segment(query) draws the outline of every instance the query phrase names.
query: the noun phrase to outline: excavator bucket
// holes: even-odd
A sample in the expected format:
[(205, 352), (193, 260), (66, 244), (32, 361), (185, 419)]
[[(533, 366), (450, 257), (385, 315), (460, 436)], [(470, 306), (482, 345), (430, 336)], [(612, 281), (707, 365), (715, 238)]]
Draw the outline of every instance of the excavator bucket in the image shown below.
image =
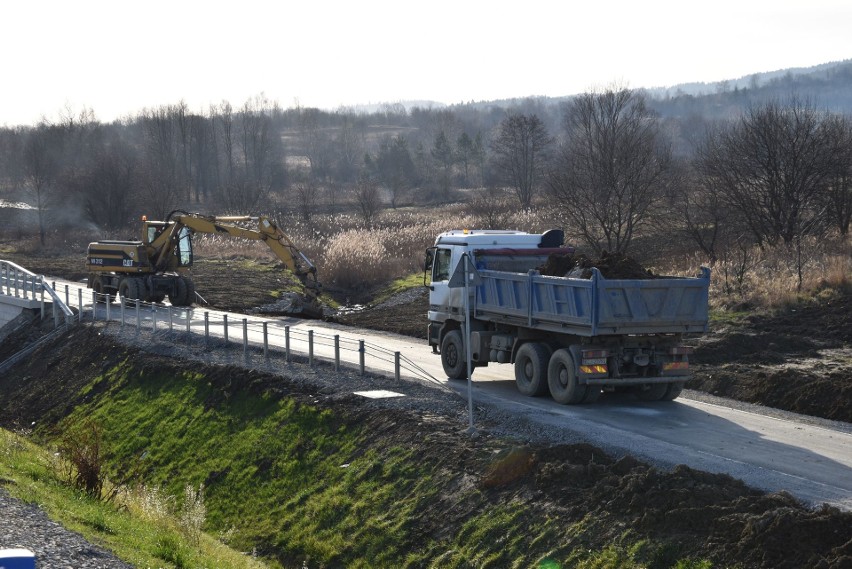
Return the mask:
[(311, 319), (322, 319), (324, 314), (322, 305), (317, 298), (310, 297), (302, 297), (291, 302), (290, 307), (284, 310), (284, 314)]

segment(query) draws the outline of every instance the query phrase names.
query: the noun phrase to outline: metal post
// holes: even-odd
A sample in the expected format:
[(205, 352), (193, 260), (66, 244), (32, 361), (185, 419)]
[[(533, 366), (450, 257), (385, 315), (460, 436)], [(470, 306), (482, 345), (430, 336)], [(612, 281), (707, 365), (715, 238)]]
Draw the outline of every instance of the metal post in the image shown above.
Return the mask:
[(395, 353), (395, 379), (400, 382), (400, 352), (398, 351), (396, 352)]
[(92, 321), (95, 322), (96, 320), (97, 297), (97, 294), (93, 289), (92, 294)]
[(269, 356), (268, 351), (268, 323), (264, 321), (262, 324), (263, 330), (263, 352), (264, 358), (268, 360)]
[(170, 333), (174, 332), (173, 331), (173, 320), (172, 307), (171, 305), (167, 307), (168, 319), (168, 328)]
[(106, 294), (106, 301), (105, 305), (106, 313), (106, 323), (108, 324), (110, 320), (111, 316), (111, 300), (109, 294)]
[(138, 336), (141, 326), (140, 298), (135, 299), (136, 319), (136, 332)]
[(313, 330), (308, 330), (308, 339), (309, 361), (309, 366), (312, 367), (313, 365), (314, 352), (313, 337)]
[(285, 325), (285, 361), (289, 363), (290, 361), (290, 327)]
[(53, 309), (54, 327), (58, 327), (59, 321), (58, 309), (57, 304), (58, 303), (54, 302), (52, 304)]
[(189, 308), (184, 312), (185, 320), (187, 341), (187, 345), (191, 345), (191, 328), (190, 330), (191, 322), (191, 314)]
[(157, 330), (157, 314), (156, 307), (152, 302), (151, 306), (152, 324), (152, 332), (156, 332)]
[(204, 315), (204, 327), (205, 343), (205, 347), (209, 347), (209, 312), (205, 310)]
[[(44, 277), (40, 275), (41, 290), (40, 311), (41, 319), (44, 319), (45, 313), (45, 290)], [(66, 298), (66, 306), (69, 304)]]
[(226, 347), (229, 340), (228, 335), (228, 318), (227, 314), (224, 314), (223, 317), (224, 339), (226, 345)]
[(82, 323), (83, 315), (83, 306), (82, 293), (82, 289), (78, 289), (78, 321)]
[(247, 319), (242, 319), (243, 333), (243, 346), (244, 358), (248, 360), (248, 336), (247, 323)]
[(463, 257), (464, 261), (464, 302), (465, 326), (464, 351), (466, 355), (468, 388), (469, 434), (475, 434), (473, 411), (472, 388), (472, 352), (470, 344), (471, 337), (470, 324), (470, 311), (469, 304), (470, 300), (469, 283), (470, 279), (469, 274), (469, 257), (466, 252)]
[(69, 285), (66, 284), (65, 287), (65, 300), (66, 306), (70, 306), (69, 295)]
[(359, 349), (360, 371), (361, 376), (365, 375), (365, 343), (363, 339), (359, 341)]
[(335, 334), (334, 339), (335, 365), (335, 371), (340, 371), (340, 336)]
[(120, 315), (120, 326), (122, 331), (125, 325), (125, 300), (123, 297), (119, 297)]

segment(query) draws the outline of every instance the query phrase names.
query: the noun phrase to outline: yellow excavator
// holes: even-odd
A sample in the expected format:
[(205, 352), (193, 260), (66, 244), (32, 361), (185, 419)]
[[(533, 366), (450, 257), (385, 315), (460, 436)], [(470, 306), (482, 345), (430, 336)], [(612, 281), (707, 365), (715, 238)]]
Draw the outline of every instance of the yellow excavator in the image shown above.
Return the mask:
[[(110, 301), (113, 296), (120, 296), (126, 302), (138, 300), (149, 302), (162, 302), (167, 295), (172, 306), (191, 306), (196, 300), (195, 286), (190, 273), (190, 268), (193, 262), (192, 237), (193, 233), (209, 233), (262, 241), (267, 244), (276, 255), (303, 283), (306, 293), (300, 303), (295, 301), (286, 313), (317, 318), (322, 317), (322, 308), (318, 298), (321, 288), (316, 276), (316, 267), (272, 220), (264, 216), (210, 216), (177, 210), (168, 215), (165, 221), (151, 221), (143, 216), (141, 241), (100, 240), (89, 244), (87, 252), (88, 287), (99, 293), (99, 299)], [(256, 225), (256, 229), (245, 225)]]

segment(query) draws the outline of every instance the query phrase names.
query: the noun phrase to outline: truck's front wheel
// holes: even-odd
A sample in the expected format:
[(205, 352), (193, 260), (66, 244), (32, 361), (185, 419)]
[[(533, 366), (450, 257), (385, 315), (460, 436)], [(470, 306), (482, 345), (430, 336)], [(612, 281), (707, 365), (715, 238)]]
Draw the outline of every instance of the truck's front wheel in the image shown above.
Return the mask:
[(587, 393), (587, 386), (579, 383), (576, 373), (572, 354), (566, 349), (559, 349), (551, 356), (548, 368), (548, 385), (552, 398), (560, 404), (577, 404), (583, 401)]
[(535, 342), (529, 342), (522, 345), (517, 352), (515, 360), (515, 375), (517, 387), (520, 393), (530, 397), (542, 395), (547, 392), (547, 371), (550, 354), (550, 349), (543, 344)]
[(459, 330), (450, 330), (444, 337), (441, 346), (441, 359), (443, 368), (446, 374), (449, 379), (467, 379), (467, 368), (463, 343), (461, 334)]

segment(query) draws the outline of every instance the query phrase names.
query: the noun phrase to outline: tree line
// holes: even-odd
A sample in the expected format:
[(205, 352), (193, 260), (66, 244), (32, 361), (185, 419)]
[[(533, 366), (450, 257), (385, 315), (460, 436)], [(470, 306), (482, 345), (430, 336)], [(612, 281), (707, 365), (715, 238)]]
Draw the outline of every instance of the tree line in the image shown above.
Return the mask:
[(161, 217), (173, 208), (197, 206), (211, 212), (247, 213), (275, 205), (308, 219), (318, 211), (356, 210), (369, 226), (383, 207), (468, 200), (475, 207), (547, 208), (558, 211), (568, 234), (594, 251), (629, 252), (639, 236), (662, 227), (690, 238), (713, 262), (733, 247), (782, 245), (800, 254), (803, 238), (848, 235), (852, 212), (852, 123), (847, 115), (827, 111), (798, 96), (765, 100), (726, 120), (660, 117), (642, 91), (612, 88), (574, 97), (556, 104), (530, 98), (508, 107), (465, 105), (439, 109), (391, 105), (367, 114), (344, 109), (332, 112), (300, 107), (285, 109), (259, 95), (236, 108), (226, 101), (201, 113), (191, 112), (185, 103), (144, 110), (136, 116), (107, 124), (98, 122), (91, 111), (63, 112), (56, 121), (43, 120), (36, 126), (0, 129), (0, 196), (26, 199), (37, 211), (41, 238), (64, 215), (104, 228), (123, 228), (140, 213)]

